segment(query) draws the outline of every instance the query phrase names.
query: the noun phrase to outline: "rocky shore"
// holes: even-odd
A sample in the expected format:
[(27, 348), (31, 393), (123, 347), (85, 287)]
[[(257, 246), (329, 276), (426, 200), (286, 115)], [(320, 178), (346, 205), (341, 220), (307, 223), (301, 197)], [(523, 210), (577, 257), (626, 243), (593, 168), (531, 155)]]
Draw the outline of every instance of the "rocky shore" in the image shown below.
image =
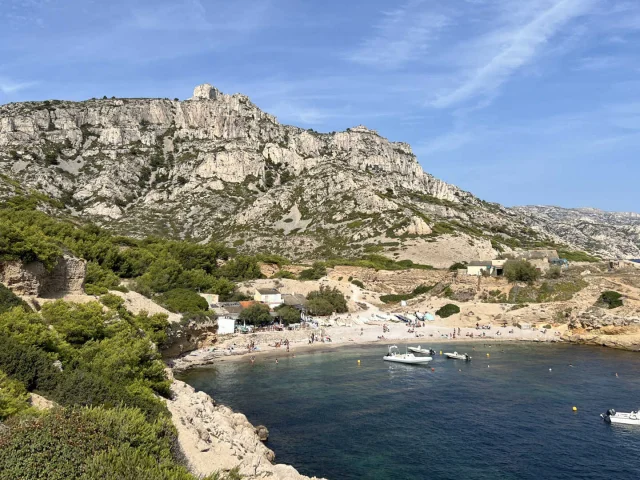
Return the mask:
[(233, 412), (230, 408), (218, 404), (206, 393), (197, 391), (185, 383), (174, 379), (172, 386), (173, 399), (165, 401), (169, 410), (178, 433), (178, 440), (188, 462), (190, 470), (196, 475), (205, 476), (220, 471), (224, 472), (237, 468), (244, 479), (299, 480), (319, 480), (299, 474), (292, 466), (274, 463), (275, 455), (259, 438), (264, 435), (264, 428), (255, 428), (243, 414)]

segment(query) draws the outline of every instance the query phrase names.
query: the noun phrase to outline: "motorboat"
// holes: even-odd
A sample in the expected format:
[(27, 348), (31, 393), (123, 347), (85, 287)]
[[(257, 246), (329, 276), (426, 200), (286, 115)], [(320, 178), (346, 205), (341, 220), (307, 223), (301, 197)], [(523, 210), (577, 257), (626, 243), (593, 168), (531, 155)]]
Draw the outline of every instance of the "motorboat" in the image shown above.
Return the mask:
[(640, 411), (633, 411), (629, 413), (617, 412), (613, 409), (610, 409), (601, 415), (605, 422), (610, 423), (614, 423), (632, 425), (640, 425)]
[(455, 359), (469, 361), (471, 360), (471, 357), (467, 354), (459, 354), (458, 352), (454, 352), (452, 353), (444, 353), (445, 356), (450, 359)]
[(436, 353), (433, 349), (423, 348), (420, 346), (416, 347), (408, 347), (408, 350), (413, 353), (430, 355), (432, 356), (436, 354)]
[(424, 321), (424, 314), (423, 314), (419, 312), (415, 312), (414, 314), (417, 319), (421, 321)]
[(411, 353), (406, 353), (404, 354), (398, 353), (398, 347), (394, 345), (388, 348), (388, 353), (383, 358), (384, 361), (388, 361), (392, 362), (408, 364), (425, 364), (431, 361), (433, 357), (417, 357)]

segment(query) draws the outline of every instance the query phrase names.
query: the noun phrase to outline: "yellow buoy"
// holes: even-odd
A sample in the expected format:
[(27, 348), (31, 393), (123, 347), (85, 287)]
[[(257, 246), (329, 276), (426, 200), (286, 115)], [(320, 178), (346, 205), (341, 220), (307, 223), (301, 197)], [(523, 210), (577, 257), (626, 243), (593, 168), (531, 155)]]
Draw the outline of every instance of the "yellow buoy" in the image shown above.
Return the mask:
[(442, 351), (440, 351), (440, 355), (442, 355)]
[(576, 406), (573, 406), (572, 410), (575, 412), (578, 410)]
[(485, 355), (488, 357), (490, 357), (490, 354), (488, 353)]
[(359, 366), (361, 362), (359, 358), (357, 361), (357, 362)]

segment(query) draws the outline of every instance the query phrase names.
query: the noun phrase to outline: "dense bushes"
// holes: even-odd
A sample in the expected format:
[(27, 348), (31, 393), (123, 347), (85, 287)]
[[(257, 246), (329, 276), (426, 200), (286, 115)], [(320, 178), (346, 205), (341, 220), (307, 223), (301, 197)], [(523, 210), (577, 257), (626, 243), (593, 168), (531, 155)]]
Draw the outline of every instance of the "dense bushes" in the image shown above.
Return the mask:
[(17, 296), (10, 290), (0, 283), (0, 314), (19, 306), (30, 311), (30, 307), (21, 299)]
[(270, 314), (270, 309), (266, 304), (256, 303), (242, 310), (239, 315), (239, 320), (248, 324), (253, 325), (258, 325), (268, 323), (273, 320)]
[[(176, 439), (175, 431), (167, 418), (150, 422), (136, 409), (121, 408), (109, 410), (98, 409), (77, 409), (53, 410), (38, 416), (8, 421), (9, 431), (0, 437), (0, 471), (8, 478), (18, 478), (26, 480), (47, 479), (75, 479), (91, 480), (108, 478), (131, 479), (135, 478), (154, 479), (193, 479), (185, 468), (174, 463), (172, 452)], [(110, 461), (113, 465), (114, 471), (106, 472)], [(123, 463), (124, 459), (129, 462), (128, 470)]]
[(363, 282), (357, 279), (355, 279), (351, 281), (351, 283), (361, 288), (361, 289), (365, 289), (365, 286)]
[(301, 318), (300, 311), (293, 307), (285, 305), (281, 305), (275, 309), (280, 319), (283, 324), (288, 325), (292, 323), (299, 323)]
[(607, 308), (612, 309), (619, 307), (623, 305), (622, 294), (615, 291), (604, 291), (599, 298), (598, 303), (599, 303)]
[(193, 290), (178, 288), (169, 291), (159, 296), (159, 303), (172, 312), (181, 313), (193, 313), (208, 311), (208, 303), (206, 299)]
[(310, 269), (307, 269), (300, 272), (299, 277), (300, 280), (317, 280), (327, 275), (327, 270), (325, 264), (321, 262), (315, 262)]
[(325, 316), (334, 313), (344, 313), (348, 311), (347, 304), (345, 297), (338, 289), (321, 286), (319, 290), (311, 292), (307, 295), (307, 307), (310, 313), (313, 315)]
[(518, 281), (523, 282), (532, 283), (539, 279), (541, 274), (539, 270), (536, 269), (534, 265), (524, 260), (509, 260), (504, 265), (504, 275), (510, 282), (514, 282)]
[(28, 399), (29, 396), (23, 384), (19, 381), (11, 379), (0, 369), (0, 422), (10, 416), (25, 410), (29, 408)]
[(442, 318), (446, 318), (450, 316), (455, 314), (460, 313), (460, 309), (457, 305), (453, 304), (446, 304), (435, 312), (436, 314)]
[(557, 252), (560, 258), (563, 258), (571, 262), (588, 262), (592, 263), (601, 261), (598, 258), (584, 252), (580, 251), (574, 251), (558, 249)]

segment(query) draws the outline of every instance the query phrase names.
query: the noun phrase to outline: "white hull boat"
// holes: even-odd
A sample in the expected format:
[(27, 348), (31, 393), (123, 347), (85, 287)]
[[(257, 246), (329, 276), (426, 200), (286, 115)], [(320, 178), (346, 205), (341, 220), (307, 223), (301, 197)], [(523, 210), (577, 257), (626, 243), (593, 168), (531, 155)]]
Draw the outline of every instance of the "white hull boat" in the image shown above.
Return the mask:
[(397, 353), (398, 347), (396, 346), (390, 346), (389, 349), (388, 354), (383, 357), (383, 360), (386, 361), (407, 364), (425, 364), (432, 361), (432, 357), (416, 357), (411, 353), (407, 353), (403, 354)]
[(606, 423), (613, 423), (631, 425), (640, 425), (640, 411), (633, 411), (629, 413), (620, 412), (616, 412), (613, 408), (600, 415)]
[(471, 357), (467, 354), (460, 354), (457, 352), (453, 352), (455, 353), (444, 353), (445, 356), (450, 359), (455, 359), (469, 361), (471, 360)]
[(408, 350), (413, 353), (429, 355), (435, 355), (435, 351), (431, 349), (423, 348), (420, 346), (416, 347), (408, 347)]

